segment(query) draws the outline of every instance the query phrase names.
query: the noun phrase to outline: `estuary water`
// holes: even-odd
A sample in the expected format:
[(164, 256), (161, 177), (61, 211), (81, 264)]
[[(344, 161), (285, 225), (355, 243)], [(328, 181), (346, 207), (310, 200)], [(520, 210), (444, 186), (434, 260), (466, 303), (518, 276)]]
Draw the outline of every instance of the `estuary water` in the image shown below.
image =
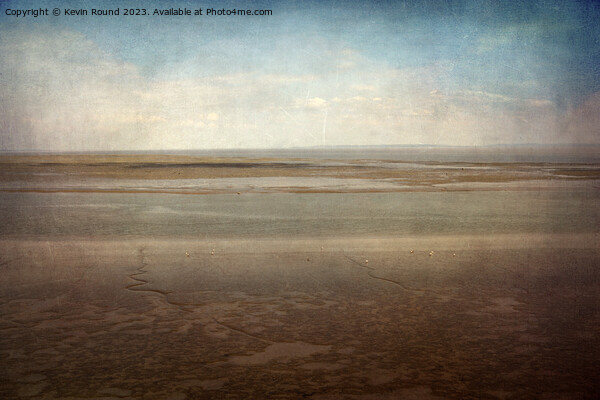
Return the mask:
[(595, 233), (600, 225), (600, 191), (592, 188), (586, 190), (560, 191), (498, 191), (367, 193), (291, 193), (188, 195), (152, 193), (0, 193), (0, 237), (112, 237), (184, 237), (202, 239), (218, 238), (293, 237), (378, 237), (468, 234), (527, 233)]

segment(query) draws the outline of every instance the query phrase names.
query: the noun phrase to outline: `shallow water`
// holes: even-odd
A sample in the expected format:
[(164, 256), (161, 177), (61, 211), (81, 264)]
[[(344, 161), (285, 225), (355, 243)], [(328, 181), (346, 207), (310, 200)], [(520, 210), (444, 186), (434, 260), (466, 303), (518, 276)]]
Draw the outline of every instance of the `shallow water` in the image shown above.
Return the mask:
[(562, 163), (571, 162), (589, 162), (596, 163), (600, 161), (599, 146), (537, 146), (533, 145), (513, 146), (463, 147), (427, 146), (344, 147), (301, 148), (289, 149), (255, 150), (220, 150), (198, 151), (182, 151), (178, 154), (199, 155), (203, 156), (244, 157), (252, 158), (269, 157), (302, 158), (331, 159), (341, 160), (346, 159), (421, 161), (462, 162), (554, 162)]
[(192, 237), (200, 239), (215, 237), (257, 237), (372, 236), (462, 234), (597, 232), (600, 222), (600, 191), (594, 189), (586, 191), (546, 191), (542, 192), (524, 191), (405, 193), (311, 194), (178, 195), (172, 194), (24, 193), (0, 193), (0, 236), (65, 236)]

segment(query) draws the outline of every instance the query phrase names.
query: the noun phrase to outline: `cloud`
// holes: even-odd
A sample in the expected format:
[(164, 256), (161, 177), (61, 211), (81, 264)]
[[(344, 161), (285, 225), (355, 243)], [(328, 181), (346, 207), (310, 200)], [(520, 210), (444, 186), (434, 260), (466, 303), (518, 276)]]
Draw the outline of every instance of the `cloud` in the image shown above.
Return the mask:
[[(20, 30), (4, 30), (0, 36), (0, 51), (3, 55), (0, 62), (0, 112), (2, 119), (9, 118), (12, 122), (11, 129), (2, 129), (2, 146), (11, 149), (21, 148), (28, 149), (85, 148), (87, 144), (97, 142), (110, 148), (115, 135), (119, 133), (122, 120), (136, 118), (135, 114), (128, 115), (123, 112), (139, 101), (139, 88), (142, 84), (134, 66), (114, 59), (81, 35), (70, 31)], [(124, 133), (134, 143), (137, 139), (130, 133)]]
[(600, 142), (600, 92), (595, 92), (589, 96), (577, 107), (568, 111), (564, 117), (563, 122), (564, 126), (563, 130), (566, 136), (570, 138), (575, 142), (579, 143), (596, 144)]
[(474, 145), (500, 143), (598, 141), (598, 95), (593, 96), (576, 109), (563, 116), (552, 101), (543, 97), (521, 97), (498, 92), (491, 88), (455, 87), (455, 62), (441, 59), (418, 67), (398, 68), (346, 46), (338, 46), (322, 38), (299, 47), (314, 58), (304, 63), (296, 57), (292, 68), (284, 58), (293, 52), (286, 48), (267, 57), (273, 64), (249, 63), (243, 71), (205, 69), (195, 58), (156, 67), (158, 74), (144, 74), (136, 65), (124, 62), (104, 51), (83, 35), (72, 31), (47, 28), (24, 30), (3, 28), (0, 38), (0, 148), (6, 150), (82, 151), (87, 150), (155, 150), (242, 147), (278, 147), (347, 144), (408, 144), (417, 143)]
[(303, 107), (309, 109), (321, 109), (326, 107), (328, 102), (325, 100), (321, 98), (317, 97), (313, 97), (308, 99), (297, 101), (298, 107)]

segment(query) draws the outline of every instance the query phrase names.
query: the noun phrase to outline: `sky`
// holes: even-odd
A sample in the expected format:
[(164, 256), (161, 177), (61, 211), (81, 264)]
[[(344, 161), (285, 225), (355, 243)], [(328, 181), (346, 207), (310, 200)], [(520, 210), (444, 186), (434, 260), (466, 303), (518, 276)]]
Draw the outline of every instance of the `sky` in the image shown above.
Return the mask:
[[(0, 151), (122, 151), (251, 148), (277, 148), (350, 145), (415, 145), (420, 144), (474, 146), (501, 144), (600, 144), (600, 3), (563, 0), (518, 1), (222, 1), (0, 1)], [(262, 16), (124, 16), (124, 8), (145, 8), (147, 13), (172, 8), (230, 9), (272, 10), (272, 15)], [(50, 15), (17, 17), (9, 10), (48, 9)], [(120, 9), (120, 16), (91, 16), (91, 8)], [(88, 16), (66, 16), (64, 9), (87, 9)], [(62, 15), (51, 15), (56, 7)]]

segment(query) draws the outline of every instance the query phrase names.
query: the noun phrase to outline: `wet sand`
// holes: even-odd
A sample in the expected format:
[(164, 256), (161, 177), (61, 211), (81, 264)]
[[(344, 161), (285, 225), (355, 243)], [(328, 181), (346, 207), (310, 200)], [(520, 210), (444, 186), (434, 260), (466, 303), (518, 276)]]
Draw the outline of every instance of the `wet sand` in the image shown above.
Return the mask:
[(598, 327), (598, 252), (596, 235), (471, 237), (402, 239), (268, 241), (127, 240), (2, 241), (2, 324), (2, 398), (319, 398), (591, 398), (597, 393)]
[(587, 163), (536, 163), (410, 162), (387, 160), (360, 159), (356, 160), (293, 158), (241, 158), (147, 155), (25, 155), (0, 157), (0, 190), (10, 192), (110, 192), (202, 194), (227, 193), (271, 193), (276, 192), (309, 193), (340, 193), (426, 191), (462, 191), (481, 190), (484, 184), (484, 190), (546, 190), (556, 184), (577, 187), (590, 182), (600, 188), (600, 165)]
[[(178, 196), (163, 194), (102, 195), (64, 193), (66, 187), (58, 185), (59, 193), (39, 193), (20, 186), (20, 193), (3, 193), (0, 214), (14, 226), (0, 229), (0, 399), (207, 399), (211, 398), (416, 399), (575, 399), (599, 397), (600, 305), (598, 209), (596, 181), (587, 177), (574, 185), (570, 178), (547, 179), (543, 195), (524, 196), (540, 186), (520, 187), (526, 192), (507, 195), (497, 204), (479, 192), (424, 194), (424, 198), (406, 192), (390, 197), (365, 194), (290, 194), (293, 198), (258, 191), (251, 195)], [(4, 182), (27, 182), (33, 171), (17, 174), (4, 170)], [(388, 207), (411, 207), (418, 224)], [(525, 167), (542, 176), (546, 167), (558, 171), (558, 166)], [(325, 209), (324, 214), (313, 214), (312, 204)], [(233, 227), (203, 227), (225, 221)], [(276, 210), (270, 201), (289, 201)], [(428, 175), (428, 167), (419, 164), (418, 171)], [(426, 198), (434, 195), (440, 198), (428, 204)], [(205, 206), (195, 209), (191, 199)], [(238, 218), (251, 212), (250, 219)]]

